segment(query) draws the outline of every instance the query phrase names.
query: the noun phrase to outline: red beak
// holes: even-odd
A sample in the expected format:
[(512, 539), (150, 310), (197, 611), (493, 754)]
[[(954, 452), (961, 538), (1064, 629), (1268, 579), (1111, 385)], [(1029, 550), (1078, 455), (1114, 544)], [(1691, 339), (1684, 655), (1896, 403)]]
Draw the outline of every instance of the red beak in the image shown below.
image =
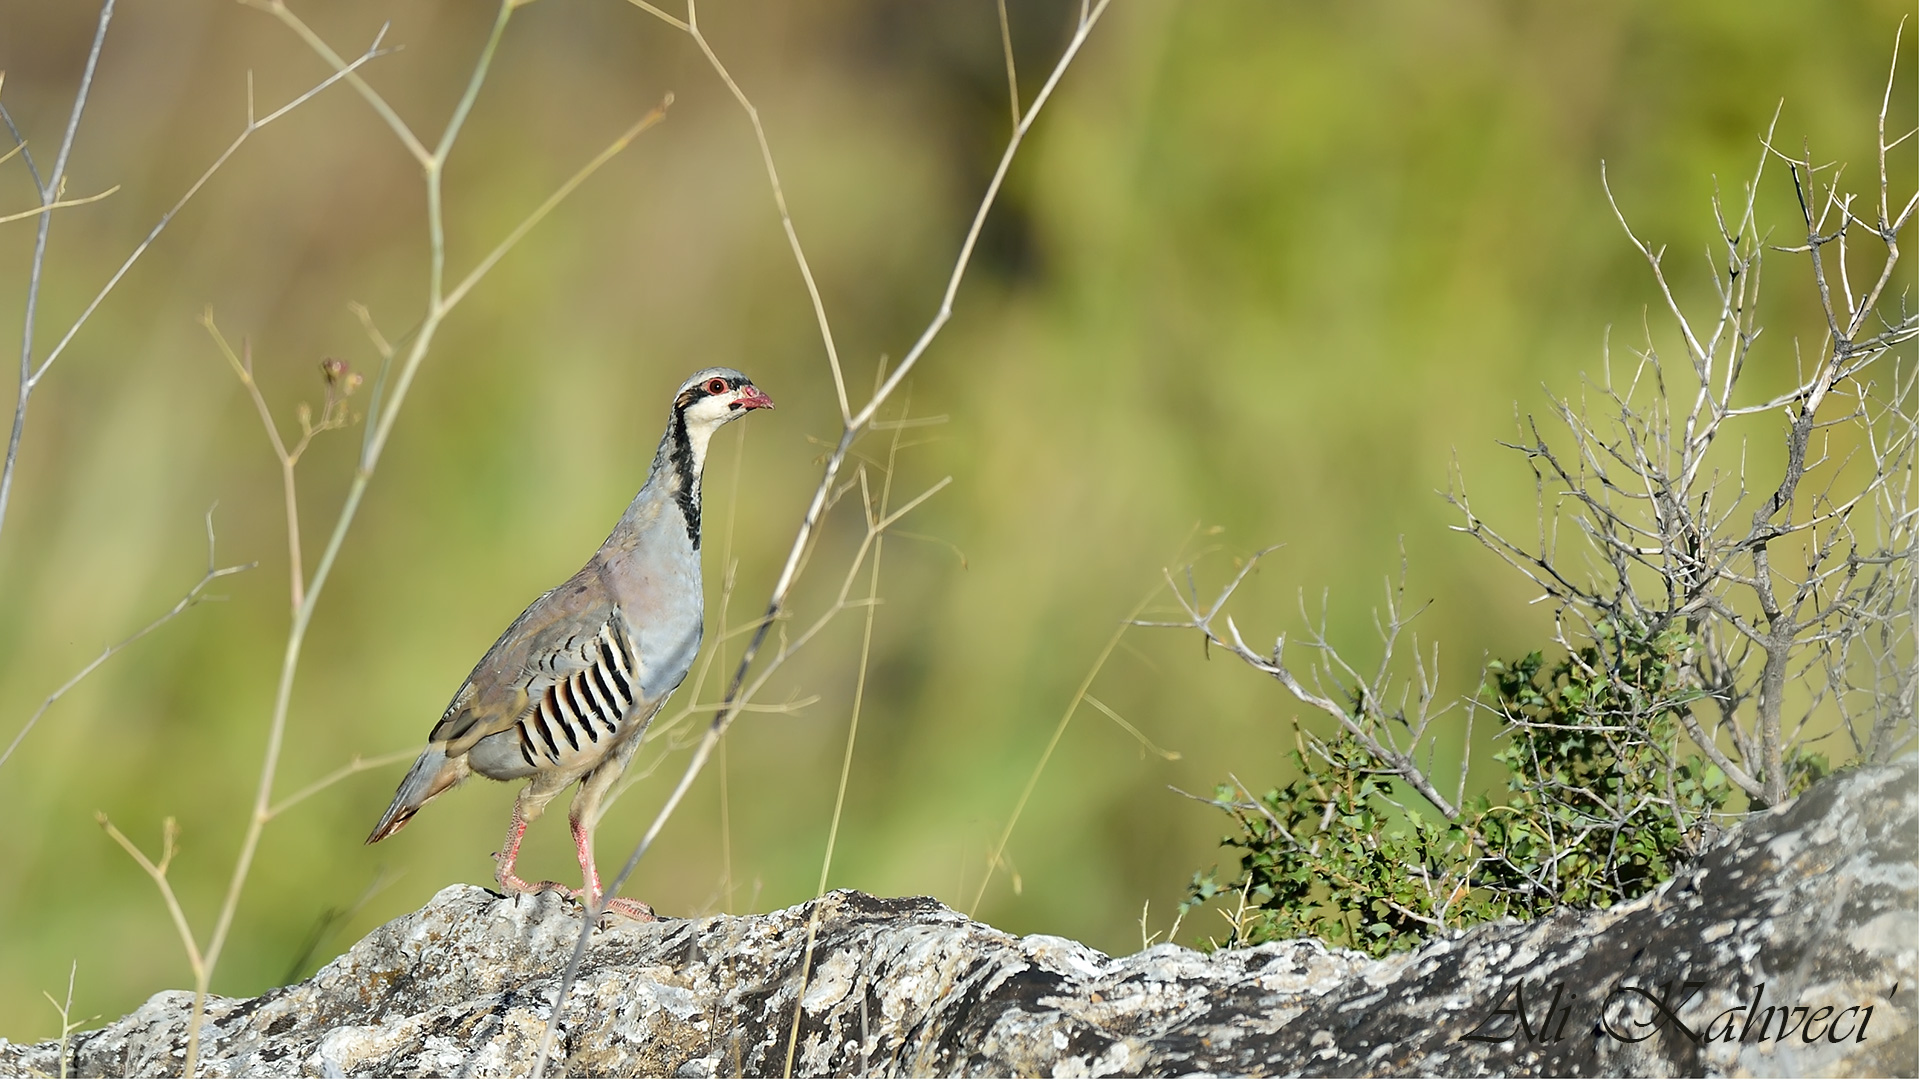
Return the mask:
[(755, 386), (749, 384), (740, 388), (735, 403), (748, 410), (764, 408), (769, 409), (774, 407), (773, 401)]

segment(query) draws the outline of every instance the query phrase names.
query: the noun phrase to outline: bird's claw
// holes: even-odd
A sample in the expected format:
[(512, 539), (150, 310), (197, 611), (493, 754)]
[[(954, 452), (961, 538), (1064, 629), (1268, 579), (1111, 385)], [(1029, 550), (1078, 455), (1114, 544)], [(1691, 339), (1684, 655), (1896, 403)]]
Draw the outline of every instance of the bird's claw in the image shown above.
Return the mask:
[[(496, 881), (507, 895), (533, 895), (552, 890), (578, 902), (590, 910), (597, 898), (587, 888), (573, 889), (551, 879), (528, 883), (505, 868), (496, 874)], [(642, 902), (624, 897), (605, 898), (600, 908), (601, 916), (615, 914), (640, 922), (658, 921), (658, 917), (650, 906)]]
[(510, 895), (533, 895), (549, 891), (555, 891), (565, 895), (572, 895), (572, 891), (562, 883), (550, 880), (529, 883), (508, 871), (495, 876), (496, 880), (504, 892)]
[[(600, 909), (602, 918), (610, 914), (617, 914), (636, 921), (643, 922), (659, 921), (659, 918), (651, 907), (643, 902), (623, 897), (605, 898)], [(592, 899), (585, 890), (571, 890), (571, 895), (589, 909), (593, 906)]]

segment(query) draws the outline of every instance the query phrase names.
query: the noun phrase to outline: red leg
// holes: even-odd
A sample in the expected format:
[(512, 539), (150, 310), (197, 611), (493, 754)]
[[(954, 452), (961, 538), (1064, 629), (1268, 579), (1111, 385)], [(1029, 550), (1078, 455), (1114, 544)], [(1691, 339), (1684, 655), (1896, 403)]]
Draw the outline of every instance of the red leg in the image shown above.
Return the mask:
[[(570, 825), (576, 846), (577, 857), (582, 871), (585, 888), (572, 894), (577, 898), (584, 898), (590, 905), (604, 894), (592, 850), (592, 840), (589, 830), (577, 816), (570, 815)], [(655, 921), (657, 917), (649, 906), (638, 901), (619, 897), (608, 898), (603, 910), (618, 913), (640, 921)]]
[(583, 823), (576, 818), (570, 817), (570, 829), (576, 845), (577, 858), (582, 871), (585, 893), (595, 898), (603, 892), (592, 850), (591, 838)]
[(531, 883), (525, 881), (512, 872), (523, 837), (529, 823), (520, 801), (515, 801), (509, 829), (501, 852), (495, 853), (496, 867), (496, 880), (507, 893), (523, 894), (536, 893), (552, 889), (567, 891), (559, 882), (546, 881)]

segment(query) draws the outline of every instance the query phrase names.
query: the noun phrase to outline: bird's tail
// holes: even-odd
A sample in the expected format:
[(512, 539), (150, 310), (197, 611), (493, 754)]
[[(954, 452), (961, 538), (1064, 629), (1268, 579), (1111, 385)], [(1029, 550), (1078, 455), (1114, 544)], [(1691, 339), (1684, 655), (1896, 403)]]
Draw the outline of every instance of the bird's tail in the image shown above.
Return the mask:
[(468, 774), (465, 757), (449, 760), (442, 746), (430, 745), (415, 762), (398, 788), (391, 804), (367, 839), (366, 844), (375, 843), (397, 832), (406, 825), (418, 810), (434, 797), (456, 784)]

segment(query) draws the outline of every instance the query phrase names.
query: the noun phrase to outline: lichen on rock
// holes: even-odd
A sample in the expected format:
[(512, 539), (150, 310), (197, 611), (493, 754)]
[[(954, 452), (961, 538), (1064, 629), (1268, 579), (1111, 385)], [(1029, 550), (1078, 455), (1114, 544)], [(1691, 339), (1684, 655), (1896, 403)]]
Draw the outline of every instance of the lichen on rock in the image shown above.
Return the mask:
[[(1119, 959), (1057, 936), (1010, 936), (925, 898), (883, 899), (845, 890), (773, 914), (615, 923), (596, 931), (565, 1013), (549, 1076), (782, 1075), (799, 1008), (793, 1075), (1149, 1075), (1206, 1074), (1915, 1075), (1920, 1048), (1915, 992), (1920, 937), (1920, 823), (1915, 759), (1829, 777), (1791, 804), (1743, 823), (1698, 862), (1652, 895), (1607, 911), (1562, 911), (1534, 922), (1483, 925), (1380, 961), (1304, 939), (1207, 954), (1164, 943)], [(380, 927), (308, 980), (249, 999), (213, 998), (208, 1007), (199, 1069), (209, 1076), (525, 1075), (530, 1069), (582, 917), (579, 906), (552, 894), (507, 899), (473, 886), (451, 886), (417, 911)], [(179, 1075), (192, 995), (168, 990), (109, 1026), (72, 1037), (68, 1075)], [(0, 1043), (0, 1075), (60, 1074), (59, 1045)], [(800, 987), (810, 921), (815, 921), (812, 968)]]

